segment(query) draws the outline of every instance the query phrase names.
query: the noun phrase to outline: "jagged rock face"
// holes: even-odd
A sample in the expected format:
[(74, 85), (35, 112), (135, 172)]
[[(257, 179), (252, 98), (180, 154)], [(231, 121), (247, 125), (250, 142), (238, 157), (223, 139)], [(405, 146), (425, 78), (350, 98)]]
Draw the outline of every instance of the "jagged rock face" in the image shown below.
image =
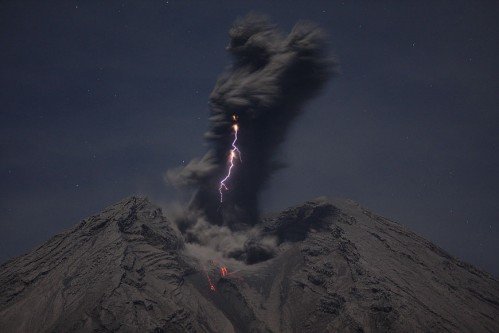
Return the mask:
[(279, 242), (278, 253), (273, 259), (246, 267), (234, 278), (220, 277), (211, 279), (217, 290), (210, 290), (206, 276), (184, 250), (182, 237), (175, 232), (160, 210), (145, 199), (131, 197), (82, 222), (70, 230), (56, 236), (29, 254), (11, 260), (0, 266), (0, 332), (218, 332), (499, 332), (499, 283), (491, 276), (457, 260), (434, 245), (396, 223), (375, 215), (351, 201), (318, 199), (289, 209), (261, 222), (263, 233), (276, 236)]
[(178, 259), (179, 241), (158, 208), (152, 206), (146, 200), (131, 198), (107, 209), (99, 215), (91, 217), (70, 230), (54, 237), (42, 246), (30, 253), (8, 262), (1, 267), (0, 276), (0, 332), (21, 332), (54, 331), (58, 332), (81, 331), (126, 331), (161, 323), (154, 320), (178, 310), (169, 295), (175, 293), (185, 273)]

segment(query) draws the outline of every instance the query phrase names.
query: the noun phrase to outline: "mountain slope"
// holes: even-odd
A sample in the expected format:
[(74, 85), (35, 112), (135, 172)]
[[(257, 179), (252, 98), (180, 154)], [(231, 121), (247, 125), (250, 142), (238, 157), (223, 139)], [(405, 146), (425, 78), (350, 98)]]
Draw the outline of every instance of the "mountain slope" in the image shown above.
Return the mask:
[(348, 200), (320, 198), (286, 210), (261, 222), (263, 232), (278, 238), (278, 253), (274, 258), (254, 265), (243, 266), (237, 274), (222, 276), (214, 269), (199, 264), (184, 248), (182, 238), (172, 227), (158, 208), (144, 198), (130, 198), (108, 208), (101, 213), (85, 220), (67, 232), (61, 233), (30, 253), (7, 262), (0, 267), (0, 332), (85, 332), (89, 331), (158, 332), (403, 332), (415, 331), (438, 332), (499, 332), (499, 284), (493, 277), (452, 257), (434, 245), (398, 224), (378, 216)]

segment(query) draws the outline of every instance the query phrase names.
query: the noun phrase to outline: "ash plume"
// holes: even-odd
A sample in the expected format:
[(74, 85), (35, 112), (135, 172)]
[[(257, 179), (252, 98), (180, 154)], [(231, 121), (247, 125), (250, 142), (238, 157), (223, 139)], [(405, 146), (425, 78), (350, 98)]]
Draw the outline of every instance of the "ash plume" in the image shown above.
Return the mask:
[[(304, 103), (316, 94), (332, 74), (335, 63), (327, 54), (325, 38), (321, 30), (313, 24), (303, 22), (296, 24), (288, 35), (283, 35), (264, 15), (251, 14), (236, 21), (229, 32), (230, 42), (226, 49), (233, 56), (233, 64), (218, 80), (210, 96), (210, 125), (205, 137), (211, 148), (202, 158), (195, 159), (182, 169), (170, 170), (167, 174), (168, 180), (179, 186), (190, 186), (196, 189), (183, 217), (177, 219), (179, 228), (183, 233), (192, 235), (194, 242), (199, 234), (214, 226), (223, 226), (234, 232), (253, 230), (259, 215), (259, 195), (271, 175), (283, 165), (275, 156), (292, 122), (302, 112)], [(219, 192), (220, 181), (226, 173), (228, 156), (233, 139), (232, 133), (233, 121), (236, 117), (239, 128), (238, 145), (243, 160), (233, 170), (231, 176), (227, 181), (228, 190), (224, 194), (224, 201), (220, 203)], [(255, 240), (259, 237), (249, 237), (246, 243), (255, 251)]]

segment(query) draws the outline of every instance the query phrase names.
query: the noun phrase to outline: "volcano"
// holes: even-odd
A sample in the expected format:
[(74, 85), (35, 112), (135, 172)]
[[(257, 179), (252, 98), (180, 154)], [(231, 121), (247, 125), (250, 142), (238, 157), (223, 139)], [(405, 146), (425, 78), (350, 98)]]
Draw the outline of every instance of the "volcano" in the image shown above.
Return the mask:
[(278, 250), (273, 258), (241, 268), (234, 279), (226, 275), (211, 274), (212, 291), (206, 277), (210, 276), (187, 251), (184, 240), (160, 209), (145, 198), (132, 197), (124, 200), (81, 222), (69, 230), (55, 236), (32, 252), (8, 261), (0, 267), (0, 332), (318, 332), (499, 332), (499, 283), (494, 277), (453, 257), (438, 247), (399, 224), (375, 214), (351, 200), (319, 198), (261, 219), (259, 224), (264, 234), (273, 235), (278, 241)]

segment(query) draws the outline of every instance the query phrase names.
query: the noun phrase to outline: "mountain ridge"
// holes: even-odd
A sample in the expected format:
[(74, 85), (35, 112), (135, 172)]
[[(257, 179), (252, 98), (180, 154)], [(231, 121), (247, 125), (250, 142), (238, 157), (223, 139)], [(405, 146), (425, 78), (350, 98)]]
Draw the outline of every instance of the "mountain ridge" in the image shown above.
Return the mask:
[(182, 237), (160, 209), (146, 198), (130, 197), (110, 206), (49, 240), (29, 253), (0, 264), (0, 331), (17, 332), (131, 332), (140, 331), (163, 332), (307, 332), (330, 331), (360, 332), (419, 331), (445, 332), (458, 331), (490, 332), (499, 331), (499, 283), (491, 275), (455, 258), (437, 246), (403, 226), (373, 213), (351, 200), (321, 197), (289, 208), (277, 214), (263, 218), (260, 224), (263, 234), (277, 238), (278, 250), (274, 258), (252, 265), (226, 263), (230, 271), (241, 270), (230, 277), (218, 275), (219, 264), (209, 268), (187, 251)]

